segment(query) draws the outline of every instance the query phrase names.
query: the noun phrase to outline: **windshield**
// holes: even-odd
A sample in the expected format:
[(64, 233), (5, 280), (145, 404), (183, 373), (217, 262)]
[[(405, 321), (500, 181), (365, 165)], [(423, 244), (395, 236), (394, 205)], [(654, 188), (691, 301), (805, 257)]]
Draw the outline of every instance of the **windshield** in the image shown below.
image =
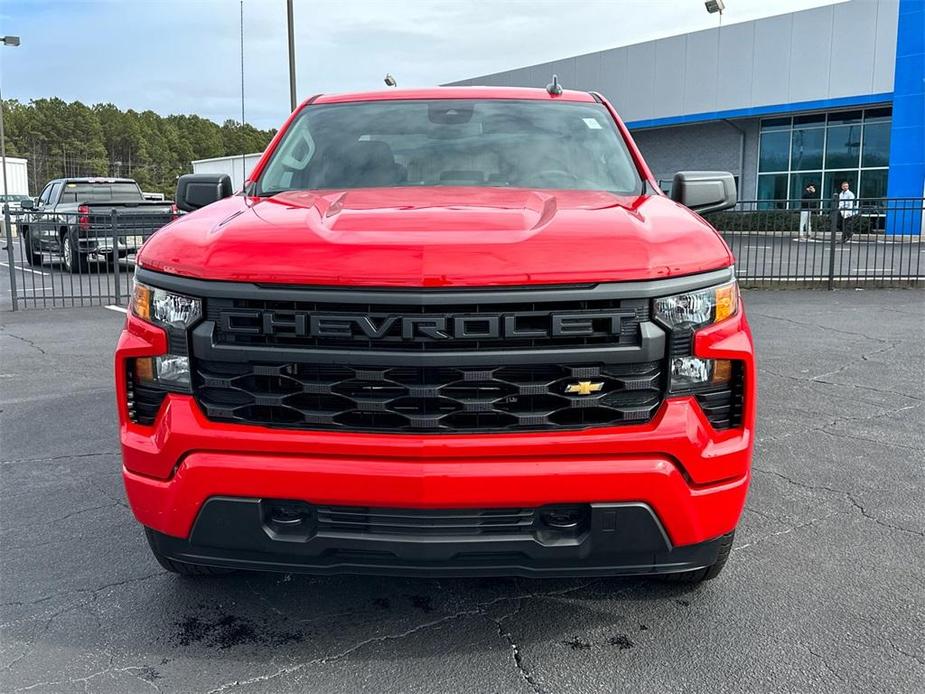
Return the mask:
[(599, 104), (567, 102), (484, 100), (432, 100), (428, 101), (385, 101), (311, 106), (303, 110), (285, 134), (257, 183), (257, 195), (269, 195), (288, 190), (323, 189), (346, 189), (394, 186), (493, 186), (608, 191), (621, 194), (639, 193), (642, 181), (609, 112)]
[(130, 202), (144, 200), (136, 183), (124, 182), (67, 182), (61, 193), (60, 202)]

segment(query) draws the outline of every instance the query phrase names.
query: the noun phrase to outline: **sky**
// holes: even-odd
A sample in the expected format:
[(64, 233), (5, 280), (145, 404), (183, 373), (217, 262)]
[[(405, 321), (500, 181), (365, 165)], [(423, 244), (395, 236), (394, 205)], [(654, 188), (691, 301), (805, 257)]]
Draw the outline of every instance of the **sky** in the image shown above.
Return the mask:
[[(700, 0), (294, 0), (298, 99), (320, 92), (341, 92), (382, 88), (385, 72), (392, 72), (400, 86), (430, 86), (532, 64), (717, 26), (717, 15), (709, 15)], [(240, 0), (0, 0), (0, 35), (20, 35), (21, 47), (0, 47), (0, 86), (4, 98), (27, 100), (53, 96), (87, 103), (110, 102), (124, 109), (200, 115), (218, 121), (241, 118)], [(245, 120), (261, 128), (278, 127), (289, 113), (286, 0), (244, 0)], [(837, 0), (726, 0), (724, 25), (829, 4)]]

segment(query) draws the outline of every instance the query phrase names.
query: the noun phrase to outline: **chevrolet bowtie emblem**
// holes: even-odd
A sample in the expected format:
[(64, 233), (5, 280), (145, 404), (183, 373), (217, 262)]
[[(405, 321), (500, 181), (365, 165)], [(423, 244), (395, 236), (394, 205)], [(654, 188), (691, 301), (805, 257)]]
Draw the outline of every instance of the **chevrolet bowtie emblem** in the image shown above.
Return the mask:
[(579, 382), (570, 384), (567, 385), (565, 391), (567, 394), (588, 395), (602, 390), (604, 383), (602, 382), (580, 381)]

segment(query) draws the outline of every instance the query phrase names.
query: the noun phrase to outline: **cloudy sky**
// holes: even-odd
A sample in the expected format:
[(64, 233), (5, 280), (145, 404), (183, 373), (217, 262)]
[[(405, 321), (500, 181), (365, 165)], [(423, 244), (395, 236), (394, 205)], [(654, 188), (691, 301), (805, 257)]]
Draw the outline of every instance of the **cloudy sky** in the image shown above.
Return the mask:
[[(401, 86), (433, 85), (558, 58), (716, 26), (716, 15), (708, 15), (701, 0), (295, 0), (298, 90), (301, 99), (315, 93), (380, 88), (385, 72), (393, 72)], [(0, 5), (0, 34), (21, 35), (20, 48), (0, 47), (0, 76), (4, 98), (29, 99), (52, 96), (89, 103), (111, 102), (123, 108), (150, 109), (160, 113), (196, 113), (218, 121), (240, 117), (240, 0), (1, 0)], [(260, 127), (277, 127), (289, 111), (285, 0), (244, 0), (246, 120)], [(725, 24), (829, 4), (835, 0), (726, 0)]]

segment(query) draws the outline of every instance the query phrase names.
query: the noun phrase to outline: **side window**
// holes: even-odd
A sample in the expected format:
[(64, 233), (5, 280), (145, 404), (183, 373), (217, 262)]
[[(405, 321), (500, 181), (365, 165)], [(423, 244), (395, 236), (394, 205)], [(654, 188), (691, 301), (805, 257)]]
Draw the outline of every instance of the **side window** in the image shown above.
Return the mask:
[(52, 184), (48, 184), (43, 190), (39, 197), (39, 205), (47, 205), (51, 196)]
[(59, 192), (60, 192), (62, 185), (61, 181), (53, 184), (51, 189), (49, 193), (49, 204), (53, 204), (57, 201)]

